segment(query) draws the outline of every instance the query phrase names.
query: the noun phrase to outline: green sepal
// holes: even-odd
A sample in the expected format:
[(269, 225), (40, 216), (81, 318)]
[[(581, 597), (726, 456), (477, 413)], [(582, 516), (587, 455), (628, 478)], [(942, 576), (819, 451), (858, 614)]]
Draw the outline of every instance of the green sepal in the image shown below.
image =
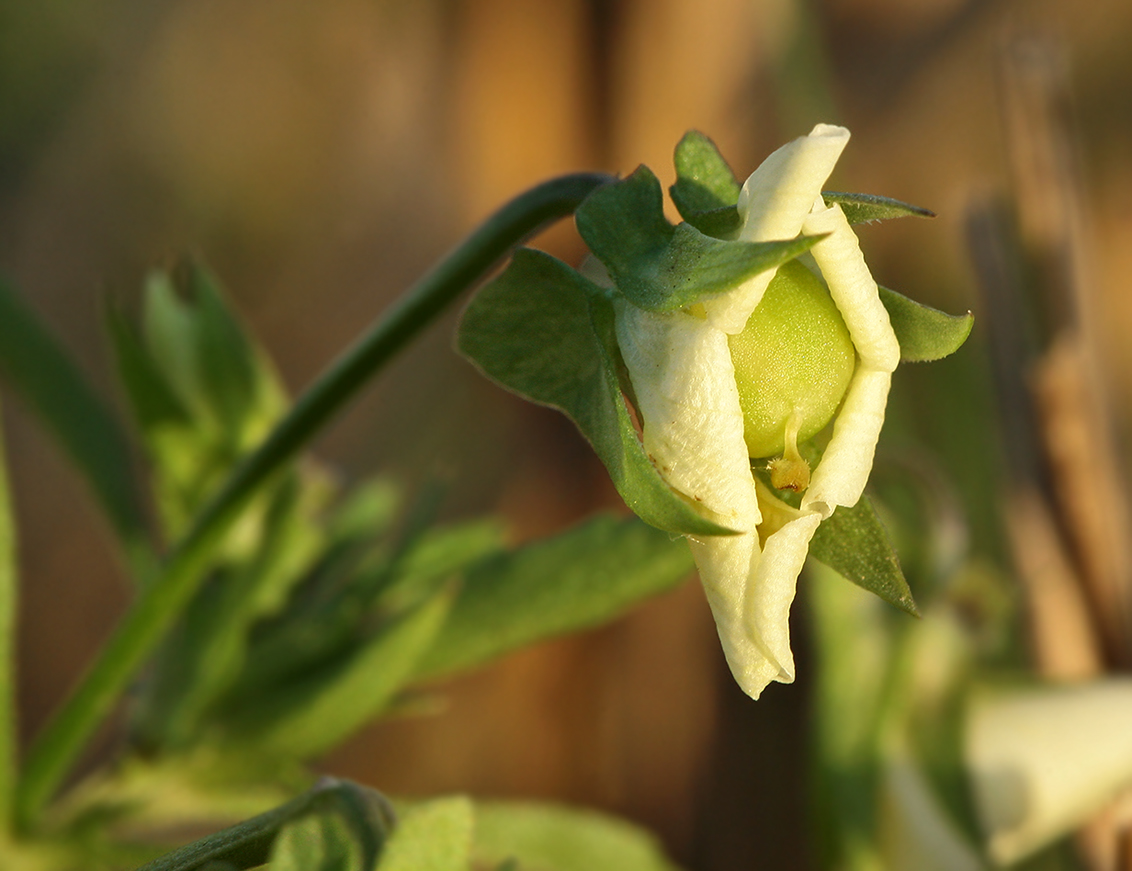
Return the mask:
[(851, 507), (841, 506), (827, 519), (820, 524), (810, 544), (810, 556), (836, 571), (848, 580), (912, 615), (919, 616), (913, 597), (887, 532), (868, 498), (863, 496), (856, 505)]
[(957, 351), (965, 342), (973, 328), (974, 318), (971, 312), (961, 315), (951, 315), (915, 301), (885, 287), (879, 287), (880, 298), (887, 311), (900, 347), (902, 362), (928, 362), (944, 358)]
[(866, 194), (823, 191), (822, 196), (827, 206), (834, 204), (840, 205), (845, 216), (850, 224), (858, 224), (907, 217), (919, 217), (928, 218), (935, 217), (935, 213), (930, 210), (891, 198)]
[(419, 675), (429, 677), (466, 669), (537, 641), (607, 623), (641, 601), (676, 586), (695, 568), (687, 545), (632, 518), (598, 516), (554, 537), (482, 561), (469, 569), (445, 625), (419, 666)]
[(595, 256), (605, 265), (618, 291), (632, 304), (649, 311), (664, 312), (677, 310), (730, 290), (754, 276), (774, 268), (810, 249), (821, 237), (802, 237), (791, 240), (758, 243), (722, 240), (706, 235), (687, 222), (672, 226), (664, 216), (660, 183), (647, 167), (641, 166), (628, 178), (596, 190), (581, 205), (576, 214), (577, 229)]
[(719, 238), (726, 237), (738, 231), (741, 221), (735, 206), (740, 190), (739, 182), (711, 139), (697, 130), (689, 130), (678, 144), (675, 153), (676, 183), (669, 188), (670, 196), (681, 216), (704, 234)]
[(398, 807), (398, 825), (387, 843), (376, 871), (470, 871), (470, 866), (474, 823), (474, 809), (471, 801), (463, 796), (450, 796), (412, 804), (407, 807)]
[(356, 846), (363, 868), (372, 868), (394, 823), (393, 811), (387, 800), (374, 790), (348, 782), (328, 778), (320, 785), (282, 806), (196, 841), (144, 865), (137, 871), (200, 871), (212, 865), (230, 866), (240, 871), (260, 867), (271, 859), (271, 869), (292, 867), (277, 859), (273, 849), (278, 838), (288, 827), (315, 816), (334, 817), (342, 822), (341, 828)]
[(613, 306), (605, 291), (563, 263), (540, 251), (519, 249), (504, 272), (479, 292), (465, 312), (458, 332), (458, 349), (491, 379), (526, 399), (561, 410), (575, 422), (608, 470), (614, 484), (627, 505), (647, 523), (675, 534), (718, 535), (734, 533), (701, 516), (692, 504), (664, 481), (646, 454), (626, 408), (618, 377), (619, 358), (613, 324)]

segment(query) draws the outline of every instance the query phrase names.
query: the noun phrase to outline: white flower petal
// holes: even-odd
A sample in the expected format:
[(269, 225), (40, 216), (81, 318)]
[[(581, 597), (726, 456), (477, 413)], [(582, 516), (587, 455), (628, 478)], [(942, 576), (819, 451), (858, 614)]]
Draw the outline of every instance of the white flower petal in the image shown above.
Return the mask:
[[(787, 684), (794, 680), (794, 666), (789, 637), (789, 612), (795, 593), (797, 580), (807, 556), (809, 543), (822, 518), (818, 512), (802, 516), (786, 524), (767, 538), (761, 558), (753, 568), (747, 599), (745, 603), (748, 622), (768, 658), (778, 664), (779, 672), (773, 679)], [(743, 687), (756, 698), (758, 693)]]
[(796, 591), (796, 582), (806, 557), (809, 542), (822, 517), (815, 513), (800, 517), (788, 523), (768, 538), (765, 549), (760, 553), (757, 534), (689, 540), (732, 676), (744, 691), (756, 700), (771, 681), (793, 682), (794, 665), (789, 639), (788, 613)]
[(1115, 678), (1082, 685), (1045, 687), (999, 696), (977, 696), (971, 707), (967, 729), (966, 758), (977, 809), (994, 858), (1001, 863), (1014, 863), (1080, 825), (1120, 792), (1132, 785), (1132, 678)]
[(619, 345), (633, 385), (643, 424), (643, 447), (668, 484), (708, 511), (710, 517), (725, 526), (741, 531), (753, 530), (761, 520), (743, 432), (744, 422), (726, 335), (703, 320), (683, 312), (649, 313), (627, 303), (620, 303), (615, 313)]
[(833, 434), (802, 501), (802, 510), (816, 510), (827, 518), (837, 506), (853, 506), (859, 500), (872, 468), (875, 449), (884, 420), (885, 410), (891, 379), (891, 372), (872, 370), (859, 363), (834, 424)]
[(810, 253), (815, 261), (846, 324), (861, 362), (871, 368), (893, 372), (900, 360), (900, 349), (887, 312), (879, 297), (877, 285), (866, 264), (856, 236), (839, 206), (824, 207), (819, 199), (815, 211), (804, 220), (802, 231), (807, 235), (830, 234), (811, 249)]
[[(743, 222), (737, 239), (757, 242), (793, 239), (800, 233), (804, 222), (849, 138), (849, 131), (841, 127), (817, 125), (809, 135), (792, 141), (771, 154), (747, 180), (740, 193), (738, 206)], [(751, 278), (734, 290), (705, 304), (709, 319), (713, 325), (729, 334), (740, 332), (761, 299), (775, 271), (771, 270)]]

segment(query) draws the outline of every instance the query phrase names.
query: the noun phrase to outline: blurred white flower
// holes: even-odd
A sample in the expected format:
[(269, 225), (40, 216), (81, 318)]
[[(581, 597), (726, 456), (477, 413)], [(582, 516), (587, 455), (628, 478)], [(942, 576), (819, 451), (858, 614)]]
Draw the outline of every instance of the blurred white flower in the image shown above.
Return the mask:
[(834, 395), (829, 408), (836, 409), (832, 437), (812, 477), (794, 448), (799, 426), (788, 420), (783, 434), (784, 454), (775, 473), (793, 489), (804, 491), (798, 508), (790, 507), (752, 473), (740, 391), (772, 397), (785, 390), (787, 402), (805, 403), (797, 383), (737, 384), (731, 342), (744, 330), (775, 274), (767, 271), (702, 304), (671, 313), (648, 312), (621, 300), (617, 310), (617, 334), (641, 416), (645, 449), (667, 482), (708, 518), (740, 534), (692, 539), (691, 545), (731, 671), (742, 689), (756, 699), (770, 681), (792, 682), (795, 670), (789, 642), (788, 613), (809, 543), (819, 523), (840, 506), (853, 506), (860, 497), (871, 469), (893, 371), (900, 358), (898, 343), (854, 234), (839, 206), (826, 207), (820, 192), (850, 136), (844, 128), (818, 124), (811, 133), (775, 151), (745, 182), (737, 205), (743, 221), (737, 239), (758, 242), (826, 234), (809, 253), (847, 329), (855, 355), (844, 396)]
[(1006, 694), (980, 693), (972, 702), (967, 726), (966, 761), (977, 810), (993, 860), (1005, 864), (1015, 863), (1077, 828), (1132, 785), (1132, 678), (1114, 678), (1086, 684), (1019, 690)]

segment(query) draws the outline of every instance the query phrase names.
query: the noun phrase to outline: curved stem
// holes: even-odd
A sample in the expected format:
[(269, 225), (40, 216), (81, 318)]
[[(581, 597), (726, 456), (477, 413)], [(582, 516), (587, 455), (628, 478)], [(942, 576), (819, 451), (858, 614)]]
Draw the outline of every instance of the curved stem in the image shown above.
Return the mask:
[(506, 204), (452, 251), (386, 312), (377, 324), (332, 364), (303, 395), (257, 450), (241, 463), (170, 555), (155, 580), (142, 591), (101, 652), (88, 673), (30, 749), (19, 786), (16, 811), (21, 825), (29, 826), (54, 793), (91, 736), (142, 663), (149, 656), (198, 589), (215, 546), (229, 530), (253, 495), (294, 457), (391, 357), (465, 290), (479, 281), (514, 247), (549, 222), (572, 213), (589, 192), (613, 179), (603, 174), (573, 174), (543, 182)]

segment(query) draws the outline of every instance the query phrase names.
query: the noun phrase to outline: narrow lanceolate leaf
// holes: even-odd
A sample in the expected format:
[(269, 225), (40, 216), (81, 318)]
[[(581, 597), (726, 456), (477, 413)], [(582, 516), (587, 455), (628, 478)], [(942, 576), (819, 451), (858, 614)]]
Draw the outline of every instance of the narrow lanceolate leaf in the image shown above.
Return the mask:
[(162, 372), (151, 353), (134, 328), (121, 311), (109, 306), (106, 312), (106, 324), (115, 357), (119, 379), (124, 389), (135, 419), (140, 427), (147, 435), (156, 429), (169, 424), (190, 425), (190, 414)]
[(837, 507), (831, 517), (820, 525), (810, 544), (810, 555), (839, 573), (848, 580), (912, 615), (919, 616), (915, 603), (887, 533), (870, 501), (863, 496), (855, 507)]
[(822, 191), (822, 197), (827, 205), (839, 204), (850, 224), (857, 224), (906, 217), (935, 217), (935, 213), (930, 210), (894, 199), (875, 195), (826, 191)]
[(677, 867), (668, 859), (654, 836), (645, 830), (617, 818), (596, 812), (546, 804), (493, 802), (477, 804), (474, 857), (487, 868), (511, 858), (517, 859), (515, 867), (535, 871), (593, 871), (597, 869), (615, 869), (619, 871), (677, 871)]
[(474, 812), (472, 802), (463, 796), (453, 796), (414, 804), (406, 808), (399, 808), (398, 826), (386, 845), (376, 871), (470, 871)]
[(452, 598), (449, 592), (441, 590), (430, 599), (394, 620), (371, 639), (324, 668), (312, 670), (305, 678), (275, 689), (261, 698), (249, 698), (241, 712), (234, 717), (233, 733), (238, 743), (245, 743), (255, 752), (299, 759), (311, 758), (327, 751), (360, 728), (383, 709), (414, 673), (422, 655), (429, 648), (447, 614)]
[(887, 311), (900, 347), (902, 362), (929, 362), (949, 356), (963, 345), (973, 328), (974, 318), (970, 312), (963, 315), (951, 315), (919, 303), (887, 288), (879, 287), (880, 298)]
[[(277, 867), (273, 847), (280, 834), (288, 825), (316, 816), (333, 817), (341, 821), (362, 860), (361, 868), (372, 868), (394, 823), (393, 812), (387, 800), (374, 790), (329, 778), (325, 782), (291, 802), (234, 826), (196, 841), (145, 865), (137, 871), (202, 871), (214, 864), (241, 870), (261, 867), (271, 858), (271, 869), (287, 867), (285, 857)], [(318, 866), (295, 866), (305, 870)]]
[(0, 440), (0, 832), (9, 832), (12, 820), (13, 794), (16, 779), (15, 706), (15, 617), (17, 609), (18, 575), (15, 551), (15, 532), (7, 476), (7, 467), (2, 440)]
[(808, 250), (818, 241), (818, 237), (757, 243), (721, 240), (704, 234), (687, 222), (674, 227), (664, 218), (660, 183), (647, 167), (641, 167), (627, 179), (594, 191), (576, 212), (577, 228), (592, 252), (606, 267), (618, 291), (637, 307), (656, 312), (674, 311), (731, 290), (753, 276), (772, 269)]
[(698, 131), (691, 130), (682, 138), (675, 151), (676, 182), (668, 191), (682, 217), (702, 232), (710, 236), (721, 237), (738, 230), (741, 220), (735, 207), (741, 187), (712, 140)]
[(616, 487), (628, 506), (648, 523), (676, 534), (722, 535), (732, 532), (703, 518), (689, 502), (666, 484), (645, 453), (627, 410), (618, 380), (612, 306), (603, 290), (560, 261), (542, 252), (521, 248), (501, 275), (481, 290), (465, 312), (457, 337), (460, 351), (494, 381), (528, 399), (561, 410), (573, 420), (607, 468)]
[(70, 457), (87, 481), (129, 554), (136, 558), (135, 568), (144, 565), (148, 550), (147, 524), (139, 495), (142, 491), (134, 476), (128, 440), (113, 412), (94, 391), (76, 364), (9, 284), (0, 279), (0, 371), (34, 411)]
[(469, 570), (447, 621), (434, 644), (420, 664), (420, 675), (431, 676), (467, 668), (543, 639), (599, 625), (613, 619), (641, 601), (674, 586), (689, 575), (694, 566), (686, 544), (635, 520), (599, 516), (555, 537), (485, 560)]

